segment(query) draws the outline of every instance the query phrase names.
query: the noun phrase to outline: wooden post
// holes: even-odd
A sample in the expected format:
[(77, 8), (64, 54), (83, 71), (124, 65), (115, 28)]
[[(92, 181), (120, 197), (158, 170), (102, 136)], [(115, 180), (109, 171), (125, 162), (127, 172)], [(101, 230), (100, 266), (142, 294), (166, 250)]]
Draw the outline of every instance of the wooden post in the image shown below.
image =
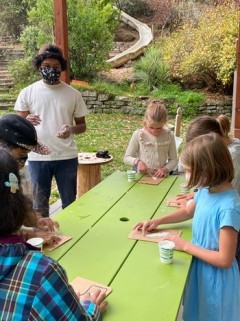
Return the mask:
[(181, 107), (178, 107), (176, 116), (175, 121), (174, 135), (178, 137), (180, 137), (181, 126), (182, 116), (182, 111)]
[(234, 82), (233, 95), (232, 114), (232, 132), (234, 137), (239, 138), (240, 138), (240, 32), (239, 35), (237, 42), (237, 68), (235, 73), (234, 74)]
[[(55, 40), (55, 44), (62, 49), (64, 58), (68, 61), (68, 33), (67, 12), (67, 7), (66, 0), (53, 0), (54, 4), (54, 28)], [(69, 67), (66, 71), (62, 72), (61, 76), (61, 80), (69, 84), (70, 80)]]

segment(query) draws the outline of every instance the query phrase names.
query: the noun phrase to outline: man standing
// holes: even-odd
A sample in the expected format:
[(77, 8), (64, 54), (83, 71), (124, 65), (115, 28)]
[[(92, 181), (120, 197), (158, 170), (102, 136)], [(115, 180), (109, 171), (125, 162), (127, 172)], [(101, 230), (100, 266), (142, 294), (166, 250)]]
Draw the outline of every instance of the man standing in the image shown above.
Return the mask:
[(36, 127), (38, 138), (52, 150), (51, 154), (47, 155), (41, 155), (31, 152), (28, 157), (30, 174), (33, 192), (34, 209), (41, 213), (44, 217), (49, 216), (49, 201), (51, 190), (51, 185), (53, 177), (55, 177), (62, 203), (63, 209), (76, 199), (76, 184), (78, 160), (78, 153), (76, 144), (73, 139), (74, 135), (85, 132), (86, 128), (85, 117), (87, 114), (87, 108), (80, 92), (65, 83), (60, 81), (61, 72), (67, 69), (67, 62), (63, 57), (61, 49), (52, 44), (42, 46), (34, 60), (34, 64), (37, 70), (41, 73), (42, 79), (23, 89), (20, 93), (14, 107), (18, 115), (26, 118)]

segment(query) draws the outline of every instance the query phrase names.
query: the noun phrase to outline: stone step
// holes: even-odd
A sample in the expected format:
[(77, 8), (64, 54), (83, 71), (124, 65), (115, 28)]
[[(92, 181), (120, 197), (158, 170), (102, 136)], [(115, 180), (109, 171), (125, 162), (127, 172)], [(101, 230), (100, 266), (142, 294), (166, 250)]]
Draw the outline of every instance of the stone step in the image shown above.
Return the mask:
[(0, 103), (6, 102), (9, 103), (15, 102), (16, 98), (16, 96), (14, 96), (7, 94), (0, 94)]
[(0, 110), (10, 110), (14, 108), (14, 103), (10, 104), (8, 104), (0, 103)]
[(0, 110), (4, 110), (13, 109), (16, 99), (16, 97), (8, 94), (9, 93), (4, 94), (0, 92)]
[(8, 93), (10, 89), (14, 87), (14, 81), (9, 73), (8, 68), (9, 64), (10, 66), (11, 61), (23, 58), (24, 56), (24, 51), (17, 45), (9, 45), (5, 44), (7, 45), (1, 45), (0, 48), (0, 109), (6, 109), (13, 108), (15, 101), (15, 99), (10, 100), (1, 98), (2, 93), (3, 94), (7, 94)]
[(9, 75), (8, 73), (2, 74), (0, 71), (0, 81), (8, 80), (12, 79)]
[(13, 86), (8, 86), (10, 87), (4, 86), (6, 87), (0, 87), (0, 94), (4, 94), (9, 92), (9, 89), (13, 88)]
[(0, 82), (0, 91), (1, 89), (4, 90), (4, 88), (6, 92), (6, 89), (12, 88), (13, 86), (13, 81), (12, 80), (8, 80), (4, 82)]
[(2, 63), (0, 60), (0, 72), (3, 72), (8, 70), (8, 64), (6, 63)]

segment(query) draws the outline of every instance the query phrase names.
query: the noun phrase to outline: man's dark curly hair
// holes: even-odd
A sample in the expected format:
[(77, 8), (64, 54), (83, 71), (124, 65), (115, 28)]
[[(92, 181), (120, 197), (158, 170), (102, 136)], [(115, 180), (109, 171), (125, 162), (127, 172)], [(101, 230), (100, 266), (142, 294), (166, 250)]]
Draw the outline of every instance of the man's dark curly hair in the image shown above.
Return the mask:
[(67, 61), (64, 59), (62, 51), (60, 48), (53, 44), (48, 44), (43, 46), (42, 46), (37, 56), (33, 59), (33, 63), (34, 67), (38, 70), (42, 63), (45, 59), (52, 58), (56, 59), (60, 62), (61, 66), (61, 70), (63, 71), (67, 69)]

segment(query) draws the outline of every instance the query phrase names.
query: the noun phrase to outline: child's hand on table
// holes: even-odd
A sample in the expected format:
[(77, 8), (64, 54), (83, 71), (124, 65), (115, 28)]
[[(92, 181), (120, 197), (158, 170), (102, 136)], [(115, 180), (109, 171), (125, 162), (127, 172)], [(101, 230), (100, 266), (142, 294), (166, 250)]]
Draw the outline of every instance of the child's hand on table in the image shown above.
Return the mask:
[(134, 227), (132, 228), (135, 230), (142, 230), (142, 234), (146, 234), (145, 233), (150, 231), (156, 229), (156, 228), (158, 225), (158, 223), (156, 221), (152, 220), (146, 220), (148, 221), (140, 222), (136, 223)]
[[(96, 291), (92, 293), (93, 292), (88, 292), (82, 296), (81, 297), (81, 302), (88, 301), (90, 301), (97, 305), (98, 309), (102, 312), (105, 310), (106, 310), (108, 303), (109, 302), (105, 301), (106, 295), (104, 292), (99, 289), (99, 290)], [(80, 299), (80, 292), (76, 292), (76, 293)]]
[(175, 235), (169, 235), (165, 237), (164, 236), (164, 240), (168, 240), (174, 242), (175, 244), (175, 249), (181, 251), (185, 251), (184, 249), (186, 244), (188, 243), (187, 241), (180, 237)]

